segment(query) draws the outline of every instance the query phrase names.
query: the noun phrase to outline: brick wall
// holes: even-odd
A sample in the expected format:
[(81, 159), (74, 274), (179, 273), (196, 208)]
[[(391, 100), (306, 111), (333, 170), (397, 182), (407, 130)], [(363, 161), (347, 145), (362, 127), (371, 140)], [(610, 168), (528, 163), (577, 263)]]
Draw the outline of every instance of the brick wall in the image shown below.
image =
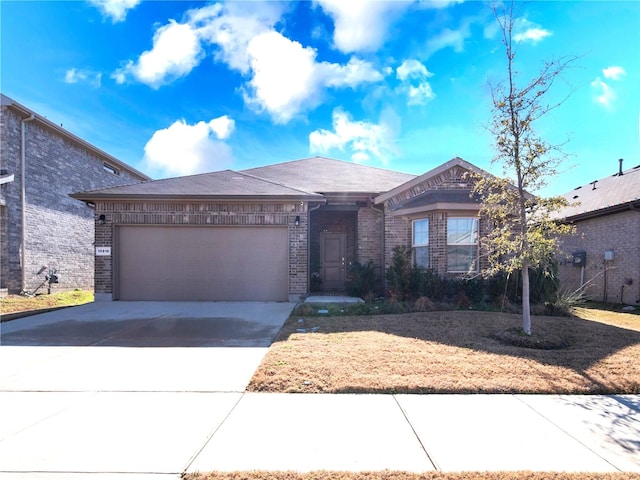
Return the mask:
[(375, 210), (368, 206), (362, 207), (358, 210), (357, 219), (357, 259), (360, 263), (365, 264), (370, 261), (380, 267), (384, 264), (383, 251), (383, 244), (384, 242), (382, 237), (384, 229), (383, 212)]
[[(209, 225), (213, 226), (246, 225), (287, 225), (289, 229), (289, 296), (294, 299), (307, 293), (308, 273), (307, 204), (298, 202), (282, 203), (230, 203), (208, 202), (136, 202), (116, 201), (112, 202), (97, 202), (96, 207), (96, 220), (101, 214), (105, 214), (105, 224), (96, 223), (96, 246), (112, 247), (112, 257), (95, 256), (95, 291), (97, 295), (111, 295), (113, 291), (113, 260), (117, 254), (114, 248), (114, 227), (118, 225)], [(296, 215), (300, 217), (299, 227), (294, 225)]]
[[(429, 219), (429, 251), (431, 268), (440, 275), (447, 275), (447, 220), (449, 216), (458, 216), (477, 217), (477, 210), (435, 211), (426, 211), (422, 213), (414, 213), (408, 216), (393, 215), (394, 211), (413, 198), (431, 190), (463, 190), (470, 191), (472, 185), (465, 178), (466, 169), (457, 165), (433, 177), (428, 178), (406, 190), (399, 193), (385, 202), (385, 269), (390, 266), (394, 247), (399, 246), (412, 247), (412, 219)], [(480, 219), (479, 223), (480, 235), (487, 234), (487, 222)], [(486, 258), (480, 254), (480, 268), (486, 267)]]
[[(94, 280), (93, 264), (94, 260), (94, 210), (82, 202), (71, 198), (68, 194), (142, 181), (138, 176), (121, 169), (118, 176), (105, 171), (103, 165), (106, 159), (100, 157), (79, 143), (36, 121), (24, 122), (26, 141), (26, 206), (25, 274), (27, 290), (33, 290), (45, 278), (36, 274), (42, 266), (58, 269), (61, 284), (56, 285), (55, 290), (68, 290), (76, 288), (93, 288)], [(20, 168), (21, 148), (21, 136), (20, 132), (22, 116), (9, 107), (3, 107), (0, 113), (2, 130), (0, 158), (1, 168), (15, 175), (15, 181), (2, 186), (2, 197), (6, 205), (7, 226), (6, 241), (2, 248), (8, 253), (3, 258), (2, 288), (8, 288), (11, 293), (18, 293), (21, 289), (22, 268), (20, 250), (20, 242), (22, 229), (20, 192), (22, 183)]]
[[(594, 300), (635, 305), (640, 304), (640, 212), (632, 210), (617, 213), (576, 222), (576, 235), (566, 238), (563, 242), (559, 275), (562, 289), (573, 291), (580, 287), (580, 268), (573, 266), (571, 261), (573, 253), (581, 250), (586, 252), (586, 264), (584, 278), (586, 285), (584, 292), (587, 297)], [(614, 260), (604, 262), (604, 252), (608, 250), (614, 251)]]

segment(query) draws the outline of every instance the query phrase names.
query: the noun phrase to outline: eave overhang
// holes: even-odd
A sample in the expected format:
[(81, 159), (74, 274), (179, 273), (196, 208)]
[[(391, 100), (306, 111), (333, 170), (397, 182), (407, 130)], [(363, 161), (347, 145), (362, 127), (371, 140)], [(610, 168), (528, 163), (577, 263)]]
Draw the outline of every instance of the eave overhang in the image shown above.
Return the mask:
[(237, 202), (284, 202), (297, 201), (326, 203), (326, 199), (321, 195), (214, 195), (185, 195), (177, 194), (173, 195), (161, 194), (156, 195), (142, 194), (112, 194), (108, 195), (102, 194), (81, 193), (69, 194), (72, 198), (86, 202), (133, 201), (150, 201), (154, 202), (169, 201), (194, 202), (203, 201), (226, 202), (230, 201)]
[(480, 205), (471, 203), (465, 203), (463, 204), (459, 203), (437, 202), (429, 205), (417, 207), (405, 208), (400, 208), (389, 212), (390, 216), (407, 216), (438, 211), (468, 211), (479, 212), (481, 207)]

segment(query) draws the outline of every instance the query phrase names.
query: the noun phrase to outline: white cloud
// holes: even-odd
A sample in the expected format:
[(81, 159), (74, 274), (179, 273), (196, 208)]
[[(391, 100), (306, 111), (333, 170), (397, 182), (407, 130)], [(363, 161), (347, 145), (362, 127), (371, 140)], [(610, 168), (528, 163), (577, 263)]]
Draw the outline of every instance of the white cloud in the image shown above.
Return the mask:
[(551, 31), (536, 27), (532, 27), (514, 35), (513, 39), (517, 42), (530, 42), (534, 44), (551, 35), (553, 35)]
[(187, 24), (181, 24), (171, 20), (169, 24), (160, 27), (155, 33), (153, 39), (153, 48), (142, 53), (136, 63), (130, 61), (123, 67), (115, 72), (112, 76), (118, 83), (123, 83), (130, 74), (140, 82), (156, 88), (177, 78), (187, 75), (201, 61), (203, 54), (201, 45), (193, 29)]
[(310, 133), (309, 138), (311, 153), (325, 154), (334, 149), (343, 152), (348, 148), (351, 152), (351, 159), (360, 163), (376, 159), (386, 164), (394, 151), (393, 140), (393, 128), (382, 121), (378, 124), (360, 121), (352, 121), (349, 114), (339, 109), (333, 111), (332, 121), (333, 131), (319, 129)]
[(405, 81), (409, 78), (424, 78), (428, 77), (432, 75), (422, 63), (414, 59), (404, 60), (400, 66), (396, 69), (397, 78), (401, 80), (401, 81)]
[(94, 6), (100, 10), (103, 16), (111, 18), (112, 22), (115, 23), (125, 20), (128, 12), (139, 4), (141, 0), (89, 0)]
[(384, 75), (378, 71), (368, 62), (362, 60), (352, 56), (346, 65), (324, 62), (318, 65), (318, 69), (322, 71), (326, 80), (325, 85), (333, 87), (347, 87), (354, 88), (363, 83), (377, 82), (383, 79)]
[(101, 73), (86, 69), (80, 69), (72, 68), (66, 71), (64, 81), (69, 84), (83, 83), (87, 83), (92, 86), (97, 88), (101, 86), (101, 79), (102, 75)]
[(231, 134), (235, 128), (235, 121), (226, 115), (225, 115), (209, 121), (209, 126), (216, 135), (218, 139), (223, 140), (227, 139)]
[(226, 168), (234, 162), (231, 147), (221, 140), (228, 138), (234, 127), (233, 120), (225, 116), (207, 122), (201, 121), (193, 125), (189, 125), (183, 120), (178, 120), (167, 128), (156, 131), (144, 147), (145, 154), (144, 158), (148, 171), (159, 177), (178, 176), (207, 172)]
[(389, 25), (405, 10), (410, 6), (412, 2), (400, 1), (338, 0), (317, 0), (317, 4), (334, 20), (334, 33), (333, 38), (336, 48), (344, 53), (363, 51), (372, 51), (378, 48), (385, 39)]
[(612, 66), (602, 69), (602, 72), (606, 79), (619, 80), (626, 75), (626, 71), (622, 67), (618, 66)]
[(616, 95), (613, 89), (598, 76), (594, 81), (591, 82), (591, 86), (595, 93), (595, 101), (600, 104), (606, 108), (611, 108)]
[(470, 22), (464, 22), (457, 30), (452, 30), (448, 28), (443, 29), (441, 32), (428, 40), (426, 46), (426, 56), (428, 57), (432, 55), (436, 52), (445, 48), (451, 47), (455, 52), (459, 53), (464, 50), (464, 41), (471, 36)]
[(250, 59), (250, 64), (253, 75), (244, 94), (246, 102), (269, 112), (277, 123), (287, 123), (302, 107), (303, 102), (308, 101), (314, 103), (319, 90), (319, 78), (314, 75), (316, 68), (315, 58), (316, 52), (310, 47), (305, 48), (299, 43), (288, 39), (275, 31), (256, 36), (249, 45), (248, 52)]
[(259, 2), (231, 2), (223, 5), (219, 3), (199, 9), (191, 10), (188, 14), (189, 22), (196, 31), (198, 36), (202, 41), (217, 45), (220, 49), (214, 53), (217, 60), (226, 64), (231, 68), (247, 75), (250, 69), (250, 57), (248, 51), (249, 44), (256, 37), (272, 30), (282, 13), (279, 4)]
[(400, 66), (396, 71), (396, 76), (402, 83), (398, 90), (405, 93), (408, 97), (408, 105), (423, 105), (436, 96), (426, 78), (433, 76), (423, 64), (416, 60), (411, 59), (409, 60), (404, 60)]
[(362, 83), (379, 81), (384, 77), (368, 63), (353, 57), (345, 66), (326, 62), (316, 62), (316, 50), (310, 47), (303, 47), (299, 42), (293, 41), (274, 31), (270, 31), (254, 38), (250, 43), (247, 50), (250, 60), (252, 76), (244, 92), (245, 101), (259, 109), (267, 111), (277, 123), (285, 123), (301, 111), (315, 107), (319, 102), (324, 87), (349, 87), (353, 88)]
[(407, 92), (409, 98), (408, 105), (423, 105), (434, 98), (435, 98), (435, 94), (432, 88), (428, 82), (424, 82), (416, 86), (410, 85)]
[(208, 45), (214, 46), (213, 54), (217, 60), (245, 76), (248, 80), (240, 89), (247, 104), (261, 111), (265, 111), (278, 123), (285, 123), (301, 112), (317, 106), (325, 89), (330, 88), (355, 88), (363, 83), (378, 82), (385, 76), (370, 63), (353, 56), (346, 64), (318, 62), (316, 50), (289, 39), (273, 29), (281, 15), (283, 6), (278, 4), (255, 2), (232, 2), (224, 4), (219, 3), (186, 12), (184, 23), (171, 22), (155, 31), (152, 49), (141, 54), (136, 62), (130, 61), (111, 75), (117, 83), (123, 83), (131, 77), (154, 88), (186, 75), (197, 66), (206, 54), (204, 47)]

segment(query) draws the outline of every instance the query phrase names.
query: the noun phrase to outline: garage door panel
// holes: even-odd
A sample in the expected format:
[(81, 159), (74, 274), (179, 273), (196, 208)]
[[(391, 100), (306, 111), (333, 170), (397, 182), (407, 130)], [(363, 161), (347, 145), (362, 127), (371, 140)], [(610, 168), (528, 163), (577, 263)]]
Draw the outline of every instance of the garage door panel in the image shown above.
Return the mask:
[(118, 235), (117, 256), (118, 267), (117, 298), (124, 300), (223, 300), (288, 301), (288, 236), (286, 227), (193, 227), (171, 226), (120, 226)]

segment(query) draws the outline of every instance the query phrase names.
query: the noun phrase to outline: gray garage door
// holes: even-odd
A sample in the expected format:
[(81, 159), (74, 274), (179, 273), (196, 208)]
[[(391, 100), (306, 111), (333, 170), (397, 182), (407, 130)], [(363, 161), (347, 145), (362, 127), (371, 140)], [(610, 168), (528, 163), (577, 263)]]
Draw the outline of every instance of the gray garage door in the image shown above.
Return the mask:
[(137, 226), (120, 226), (117, 233), (115, 298), (123, 300), (165, 300), (172, 301), (205, 300), (254, 301), (288, 301), (288, 235), (286, 227), (239, 227)]

